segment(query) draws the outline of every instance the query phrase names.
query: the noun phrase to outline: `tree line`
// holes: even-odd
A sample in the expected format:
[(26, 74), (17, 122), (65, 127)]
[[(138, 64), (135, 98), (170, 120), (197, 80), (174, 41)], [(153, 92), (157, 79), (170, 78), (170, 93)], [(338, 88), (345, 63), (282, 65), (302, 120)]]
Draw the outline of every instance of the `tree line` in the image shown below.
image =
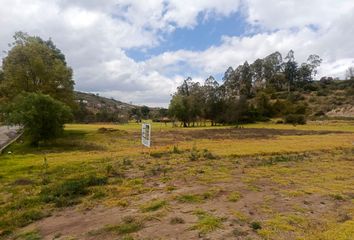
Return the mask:
[[(306, 62), (300, 64), (295, 61), (294, 51), (290, 50), (284, 59), (279, 52), (275, 52), (262, 59), (258, 59), (250, 64), (247, 61), (235, 68), (229, 67), (226, 71), (222, 79), (222, 84), (215, 80), (214, 76), (209, 76), (203, 84), (194, 81), (189, 77), (183, 81), (172, 96), (169, 107), (170, 116), (177, 120), (181, 121), (184, 127), (190, 126), (210, 120), (212, 125), (219, 124), (229, 124), (251, 122), (259, 120), (265, 120), (275, 116), (283, 116), (290, 122), (305, 123), (306, 106), (302, 104), (297, 104), (293, 92), (297, 90), (311, 90), (312, 84), (322, 60), (318, 55), (313, 54), (309, 56)], [(270, 94), (276, 92), (285, 92), (288, 96), (286, 100), (277, 99), (274, 101), (270, 101)]]

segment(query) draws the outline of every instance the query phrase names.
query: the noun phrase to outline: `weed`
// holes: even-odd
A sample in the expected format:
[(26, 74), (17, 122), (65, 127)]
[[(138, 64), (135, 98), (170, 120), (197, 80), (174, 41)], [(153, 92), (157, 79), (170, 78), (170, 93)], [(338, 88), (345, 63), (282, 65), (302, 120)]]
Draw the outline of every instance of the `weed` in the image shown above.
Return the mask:
[(95, 192), (94, 193), (91, 198), (94, 199), (101, 199), (107, 196), (107, 194), (103, 191), (99, 190)]
[(266, 160), (260, 160), (263, 161), (259, 164), (262, 166), (269, 165), (274, 165), (278, 163), (287, 162), (293, 161), (291, 162), (301, 161), (305, 159), (305, 156), (301, 154), (296, 154), (294, 155), (279, 155), (273, 156)]
[(43, 162), (41, 174), (41, 181), (43, 185), (45, 185), (49, 183), (48, 172), (49, 165), (46, 157), (44, 157)]
[(39, 231), (33, 230), (35, 231), (31, 231), (23, 233), (15, 237), (17, 238), (14, 239), (23, 240), (41, 240), (42, 238), (38, 232)]
[(344, 201), (345, 199), (345, 197), (343, 195), (339, 194), (331, 194), (330, 196), (334, 199), (340, 201)]
[(122, 165), (128, 167), (129, 166), (130, 168), (133, 164), (132, 165), (132, 160), (128, 159), (129, 158), (124, 158), (122, 162)]
[(147, 212), (156, 211), (163, 207), (167, 205), (167, 202), (164, 200), (153, 200), (145, 204), (140, 207), (142, 212)]
[(23, 227), (27, 225), (43, 218), (47, 216), (47, 215), (42, 212), (42, 211), (34, 209), (29, 209), (31, 210), (24, 211), (14, 215), (14, 222), (13, 222), (15, 226)]
[(158, 165), (153, 166), (150, 170), (149, 168), (148, 175), (151, 176), (157, 176), (163, 174), (165, 176), (168, 171), (168, 168), (165, 167), (158, 164)]
[(216, 217), (210, 214), (205, 212), (199, 211), (198, 213), (197, 211), (198, 221), (193, 227), (193, 229), (197, 229), (198, 230), (202, 233), (206, 233), (211, 232), (217, 229), (222, 227), (222, 219), (218, 217)]
[(232, 215), (236, 217), (238, 222), (244, 223), (242, 222), (247, 222), (249, 219), (246, 215), (241, 212), (233, 210), (232, 213)]
[(67, 180), (60, 184), (56, 186), (47, 187), (43, 188), (40, 194), (42, 200), (47, 203), (54, 203), (58, 207), (64, 207), (73, 205), (79, 202), (78, 198), (87, 195), (89, 192), (87, 188), (92, 186), (96, 186), (103, 185), (107, 183), (107, 178), (103, 177), (89, 176), (91, 177), (80, 179), (73, 179)]
[(195, 145), (194, 145), (192, 149), (190, 151), (189, 157), (190, 161), (195, 161), (199, 160), (200, 156), (199, 152)]
[(176, 154), (180, 154), (183, 152), (177, 147), (179, 146), (174, 145), (172, 149), (171, 153)]
[(108, 226), (105, 228), (105, 231), (110, 232), (114, 232), (120, 235), (127, 234), (131, 233), (136, 232), (143, 228), (143, 224), (142, 222), (137, 220), (133, 217), (129, 217), (131, 216), (123, 218), (123, 222), (122, 223), (118, 225), (114, 225)]
[(203, 201), (203, 199), (200, 195), (186, 194), (184, 195), (178, 196), (177, 199), (179, 202), (184, 203), (199, 203)]
[(203, 158), (212, 160), (218, 158), (213, 154), (207, 149), (204, 149), (202, 153)]
[(113, 166), (113, 165), (110, 164), (106, 166), (106, 175), (107, 177), (111, 177), (124, 178), (124, 174), (120, 171), (115, 169)]
[(228, 200), (232, 202), (236, 202), (241, 198), (241, 194), (237, 192), (233, 192), (229, 194), (227, 198)]
[(261, 229), (262, 227), (260, 222), (256, 221), (252, 222), (251, 221), (250, 226), (251, 228), (256, 231), (257, 230)]

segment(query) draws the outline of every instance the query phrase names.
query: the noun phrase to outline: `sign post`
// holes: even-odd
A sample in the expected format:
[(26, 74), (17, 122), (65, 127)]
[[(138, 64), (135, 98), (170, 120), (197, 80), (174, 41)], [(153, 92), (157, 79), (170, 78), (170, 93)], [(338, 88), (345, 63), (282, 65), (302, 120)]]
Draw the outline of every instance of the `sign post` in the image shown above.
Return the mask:
[(151, 145), (151, 125), (147, 123), (143, 123), (142, 126), (142, 144), (147, 147), (150, 147)]

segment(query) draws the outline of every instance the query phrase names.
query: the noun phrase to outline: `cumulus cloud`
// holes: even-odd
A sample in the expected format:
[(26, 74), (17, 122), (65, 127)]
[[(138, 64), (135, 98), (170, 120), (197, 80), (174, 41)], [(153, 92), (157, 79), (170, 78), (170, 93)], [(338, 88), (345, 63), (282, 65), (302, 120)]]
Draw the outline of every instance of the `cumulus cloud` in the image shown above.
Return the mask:
[[(160, 106), (167, 106), (171, 94), (184, 77), (191, 76), (200, 81), (211, 74), (218, 75), (224, 72), (229, 65), (236, 66), (246, 60), (251, 61), (277, 51), (285, 53), (290, 49), (294, 50), (299, 61), (305, 60), (308, 55), (313, 53), (318, 54), (325, 60), (320, 70), (322, 75), (343, 76), (345, 69), (354, 63), (354, 50), (352, 46), (354, 39), (354, 30), (351, 25), (354, 20), (354, 2), (350, 0), (340, 0), (336, 1), (324, 0), (307, 1), (303, 0), (264, 1), (258, 0), (197, 0), (193, 1), (177, 0), (114, 0), (55, 0), (51, 1), (37, 0), (26, 1), (22, 0), (2, 0), (0, 11), (0, 50), (8, 50), (7, 43), (11, 42), (13, 33), (20, 30), (47, 39), (51, 37), (56, 44), (66, 55), (68, 63), (73, 67), (77, 90), (95, 92), (132, 103)], [(249, 29), (241, 36), (221, 36), (221, 44), (211, 46), (206, 50), (190, 51), (182, 49), (164, 52), (143, 61), (137, 61), (129, 57), (126, 52), (131, 49), (142, 51), (165, 44), (165, 34), (172, 34), (178, 28), (192, 29), (202, 22), (229, 16), (238, 11), (249, 23)], [(1, 53), (1, 58), (6, 55)]]

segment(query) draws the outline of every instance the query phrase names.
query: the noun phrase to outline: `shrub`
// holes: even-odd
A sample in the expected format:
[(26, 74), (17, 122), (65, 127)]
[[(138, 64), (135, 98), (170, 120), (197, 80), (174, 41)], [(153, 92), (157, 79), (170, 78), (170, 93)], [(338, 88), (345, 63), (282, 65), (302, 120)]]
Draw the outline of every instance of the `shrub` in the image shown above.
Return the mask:
[(203, 153), (203, 157), (206, 159), (208, 159), (212, 160), (218, 158), (208, 150), (206, 149), (204, 149), (202, 155)]
[(32, 145), (38, 145), (39, 141), (44, 141), (58, 137), (63, 131), (64, 123), (68, 122), (72, 117), (70, 108), (61, 102), (54, 99), (48, 95), (33, 93), (26, 93), (20, 95), (14, 99), (13, 103), (8, 105), (5, 111), (5, 121), (9, 124), (17, 124), (23, 126), (25, 133), (29, 138)]
[(289, 114), (287, 115), (286, 115), (284, 119), (285, 123), (297, 125), (295, 124), (302, 124), (300, 125), (306, 124), (306, 120), (305, 115), (301, 114)]
[(199, 152), (195, 146), (194, 145), (190, 152), (189, 159), (192, 161), (197, 161), (200, 157), (200, 156)]
[(255, 221), (251, 223), (250, 226), (253, 230), (258, 230), (262, 228), (261, 225), (261, 223), (256, 221)]

